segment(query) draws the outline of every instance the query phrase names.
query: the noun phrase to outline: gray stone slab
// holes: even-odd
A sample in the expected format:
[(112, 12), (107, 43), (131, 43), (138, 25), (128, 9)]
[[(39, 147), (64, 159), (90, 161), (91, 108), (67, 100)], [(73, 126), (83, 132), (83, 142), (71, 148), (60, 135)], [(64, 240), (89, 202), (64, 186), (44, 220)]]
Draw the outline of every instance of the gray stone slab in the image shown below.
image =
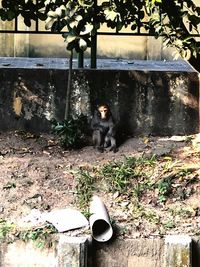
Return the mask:
[[(105, 69), (128, 70), (132, 70), (153, 71), (157, 71), (180, 72), (196, 72), (190, 65), (188, 62), (182, 60), (172, 61), (165, 61), (143, 60), (136, 60), (114, 59), (97, 59), (97, 69)], [(68, 58), (33, 58), (11, 57), (0, 57), (0, 69), (5, 68), (42, 69), (68, 69)], [(84, 68), (90, 68), (90, 60), (85, 58), (84, 63)], [(77, 69), (77, 59), (73, 59), (73, 67)]]

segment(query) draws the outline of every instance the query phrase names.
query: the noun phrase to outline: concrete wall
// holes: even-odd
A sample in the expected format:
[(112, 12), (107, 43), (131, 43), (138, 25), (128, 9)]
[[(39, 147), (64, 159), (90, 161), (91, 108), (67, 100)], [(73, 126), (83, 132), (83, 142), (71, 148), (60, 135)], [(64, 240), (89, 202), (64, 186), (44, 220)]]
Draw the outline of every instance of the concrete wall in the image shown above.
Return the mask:
[(129, 239), (127, 240), (116, 240), (112, 242), (107, 244), (103, 244), (95, 243), (93, 249), (93, 266), (98, 267), (155, 267), (159, 267), (164, 266), (164, 239)]
[[(172, 59), (174, 50), (170, 48), (163, 49), (163, 43), (162, 38), (156, 40), (154, 37), (142, 36), (117, 36), (99, 35), (97, 39), (97, 58), (114, 58), (137, 59), (146, 59), (157, 60)], [(2, 33), (0, 36), (0, 43), (1, 45), (0, 56), (21, 57), (64, 57), (67, 55), (66, 44), (61, 34), (10, 34)], [(0, 29), (14, 30), (14, 22), (4, 22), (0, 20)], [(28, 32), (28, 28), (24, 26), (23, 19), (19, 19), (18, 28)], [(85, 57), (90, 57), (90, 48), (85, 53)], [(44, 22), (40, 22), (40, 29), (44, 31)], [(101, 31), (111, 31), (104, 26), (103, 26)], [(33, 26), (29, 29), (34, 30), (34, 21)]]
[[(155, 39), (154, 37), (124, 36), (98, 36), (97, 51), (97, 58), (116, 58), (135, 59), (139, 59), (162, 60), (173, 59), (173, 55), (174, 49), (168, 48), (163, 50), (163, 44), (162, 39)], [(0, 56), (21, 57), (64, 57), (69, 54), (66, 50), (66, 44), (63, 39), (61, 35), (43, 34), (45, 35), (29, 34), (6, 34), (2, 33), (4, 34), (0, 34), (0, 43), (2, 44), (2, 48), (0, 51)], [(87, 49), (85, 53), (85, 58), (90, 57), (90, 49)], [(13, 25), (12, 22), (5, 27), (12, 29)], [(0, 22), (0, 28), (4, 28), (1, 21)]]
[[(119, 129), (118, 132), (122, 134), (138, 135), (145, 134), (162, 135), (185, 134), (197, 133), (199, 130), (199, 82), (198, 73), (191, 71), (190, 72), (172, 71), (129, 70), (97, 69), (99, 70), (83, 69), (73, 70), (73, 79), (72, 83), (73, 87), (71, 102), (72, 112), (82, 113), (90, 117), (97, 102), (105, 102), (109, 104), (117, 123)], [(30, 131), (48, 131), (50, 128), (50, 120), (54, 118), (62, 120), (64, 116), (65, 100), (68, 70), (62, 69), (30, 68), (21, 68), (17, 67), (12, 68), (6, 67), (0, 69), (0, 130), (19, 129)]]
[(161, 238), (137, 239), (114, 239), (106, 243), (96, 243), (92, 241), (91, 236), (71, 237), (64, 234), (59, 234), (56, 238), (49, 235), (49, 242), (52, 238), (52, 245), (50, 248), (47, 244), (42, 248), (37, 248), (37, 241), (33, 242), (33, 241), (24, 242), (19, 240), (9, 243), (3, 242), (0, 243), (0, 267), (37, 267), (64, 267), (62, 266), (71, 267), (199, 267), (200, 253), (199, 244), (199, 240), (200, 239), (182, 235), (173, 236), (173, 235)]

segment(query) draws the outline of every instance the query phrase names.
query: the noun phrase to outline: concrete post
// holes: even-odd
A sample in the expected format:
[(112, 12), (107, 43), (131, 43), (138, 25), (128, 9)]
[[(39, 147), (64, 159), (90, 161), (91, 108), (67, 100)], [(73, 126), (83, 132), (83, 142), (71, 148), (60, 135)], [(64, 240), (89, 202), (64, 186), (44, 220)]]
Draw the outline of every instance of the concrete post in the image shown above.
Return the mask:
[(156, 38), (152, 36), (148, 36), (147, 39), (147, 60), (162, 60), (162, 40), (161, 38), (157, 39)]
[[(0, 56), (3, 57), (12, 57), (14, 54), (14, 35), (10, 33), (1, 33), (0, 36), (0, 44), (1, 48), (0, 51)], [(4, 21), (0, 20), (0, 29), (5, 30), (13, 30), (14, 25), (13, 21)]]
[(87, 258), (88, 252), (88, 241), (89, 243), (88, 237), (71, 237), (63, 235), (61, 235), (59, 240), (58, 249), (58, 267), (87, 267), (88, 257)]
[(18, 18), (18, 30), (27, 30), (27, 34), (15, 34), (14, 37), (14, 56), (17, 57), (28, 57), (29, 55), (29, 37), (28, 30), (29, 28), (27, 26), (26, 27), (22, 18)]
[(165, 258), (164, 262), (165, 262), (164, 266), (167, 267), (192, 267), (192, 252), (191, 247), (192, 241), (191, 237), (183, 235), (182, 236), (176, 235), (170, 235), (166, 237), (165, 242), (165, 252), (164, 256)]

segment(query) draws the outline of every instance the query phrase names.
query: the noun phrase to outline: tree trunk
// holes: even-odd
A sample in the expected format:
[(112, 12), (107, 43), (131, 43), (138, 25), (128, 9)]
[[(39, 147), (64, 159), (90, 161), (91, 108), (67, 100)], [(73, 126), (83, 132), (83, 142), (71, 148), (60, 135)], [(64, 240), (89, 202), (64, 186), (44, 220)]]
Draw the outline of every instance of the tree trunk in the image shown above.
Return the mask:
[(67, 120), (69, 116), (70, 108), (70, 103), (71, 89), (72, 73), (73, 57), (73, 50), (71, 50), (69, 62), (68, 78), (67, 88), (66, 95), (66, 97), (65, 102), (66, 100), (65, 108), (65, 112), (64, 119)]

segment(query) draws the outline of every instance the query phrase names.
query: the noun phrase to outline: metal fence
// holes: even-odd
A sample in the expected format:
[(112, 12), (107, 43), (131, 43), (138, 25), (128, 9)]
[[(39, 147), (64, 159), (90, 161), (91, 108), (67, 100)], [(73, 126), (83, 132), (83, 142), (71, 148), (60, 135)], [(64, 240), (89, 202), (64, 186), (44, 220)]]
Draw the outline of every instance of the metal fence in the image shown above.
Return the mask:
[[(97, 36), (100, 35), (110, 35), (115, 36), (113, 35), (124, 36), (152, 36), (153, 34), (146, 30), (144, 32), (138, 24), (136, 28), (134, 31), (128, 32), (114, 31), (110, 32), (104, 31), (97, 31), (95, 35), (91, 37), (91, 68), (96, 68), (97, 54)], [(14, 34), (61, 34), (58, 32), (54, 32), (42, 29), (41, 30), (41, 25), (39, 25), (43, 23), (37, 19), (34, 22), (35, 25), (25, 29), (20, 29), (19, 24), (19, 19), (22, 19), (17, 17), (13, 21), (13, 25), (12, 29), (0, 28), (0, 35), (1, 33)], [(78, 54), (78, 67), (82, 68), (84, 64), (83, 65), (84, 57), (84, 52), (83, 54), (82, 52)], [(200, 36), (197, 34), (192, 34), (189, 36), (197, 37), (195, 36)], [(146, 22), (142, 23), (145, 24), (145, 23)]]

